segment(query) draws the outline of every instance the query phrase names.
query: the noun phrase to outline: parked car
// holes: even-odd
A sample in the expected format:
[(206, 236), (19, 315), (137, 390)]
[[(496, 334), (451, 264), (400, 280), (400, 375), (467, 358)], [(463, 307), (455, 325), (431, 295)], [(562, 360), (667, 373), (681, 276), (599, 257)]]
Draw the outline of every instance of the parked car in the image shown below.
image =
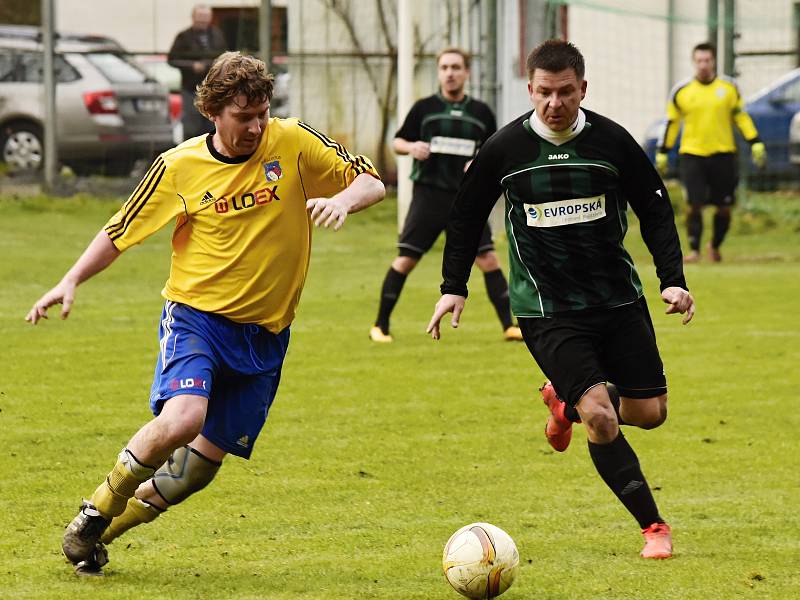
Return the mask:
[(181, 120), (182, 113), (181, 74), (178, 69), (168, 64), (166, 54), (160, 53), (139, 53), (131, 56), (137, 65), (152, 79), (164, 85), (169, 93), (169, 110), (173, 128), (173, 144), (180, 144), (183, 140), (183, 128)]
[[(791, 71), (746, 100), (745, 109), (752, 118), (762, 140), (765, 144), (768, 158), (765, 170), (756, 172), (753, 168), (751, 175), (763, 179), (773, 180), (793, 176), (795, 171), (789, 157), (789, 140), (790, 124), (795, 114), (800, 111), (800, 68)], [(652, 161), (655, 156), (657, 143), (661, 133), (666, 126), (666, 119), (660, 119), (652, 124), (647, 130), (643, 147)], [(670, 175), (676, 172), (678, 140), (670, 154)], [(737, 137), (740, 146), (744, 143), (741, 138)]]
[[(107, 37), (72, 34), (58, 34), (55, 46), (56, 104), (56, 135), (59, 160), (79, 174), (102, 171), (108, 174), (127, 174), (136, 160), (149, 158), (174, 145), (167, 90), (137, 66), (118, 43)], [(44, 120), (43, 55), (39, 28), (24, 26), (0, 26), (0, 158), (13, 170), (34, 170), (41, 167), (44, 153), (43, 136)]]
[(789, 136), (789, 160), (796, 167), (800, 166), (800, 111), (793, 116), (793, 117), (790, 123)]

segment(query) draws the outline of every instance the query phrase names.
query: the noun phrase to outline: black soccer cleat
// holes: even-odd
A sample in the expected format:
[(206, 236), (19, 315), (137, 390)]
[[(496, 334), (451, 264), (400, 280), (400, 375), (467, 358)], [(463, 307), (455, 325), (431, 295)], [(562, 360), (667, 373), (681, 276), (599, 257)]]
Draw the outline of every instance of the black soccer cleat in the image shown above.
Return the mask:
[(91, 553), (90, 557), (85, 560), (81, 561), (75, 565), (75, 574), (79, 576), (90, 576), (95, 577), (104, 575), (102, 568), (108, 561), (108, 553), (105, 547), (102, 543), (98, 543)]
[(75, 565), (92, 560), (97, 550), (97, 546), (102, 534), (112, 520), (104, 518), (91, 502), (84, 500), (76, 516), (67, 527), (63, 536), (62, 549), (66, 557)]

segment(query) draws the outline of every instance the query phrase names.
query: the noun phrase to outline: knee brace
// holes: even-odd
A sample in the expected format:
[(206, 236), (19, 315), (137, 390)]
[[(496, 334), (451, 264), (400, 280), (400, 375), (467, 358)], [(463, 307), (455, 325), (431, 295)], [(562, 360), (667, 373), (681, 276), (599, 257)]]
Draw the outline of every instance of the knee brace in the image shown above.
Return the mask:
[(194, 493), (204, 488), (215, 476), (222, 464), (211, 460), (189, 446), (184, 446), (175, 450), (167, 460), (155, 473), (153, 477), (153, 484), (156, 491), (164, 501), (171, 505), (178, 504)]

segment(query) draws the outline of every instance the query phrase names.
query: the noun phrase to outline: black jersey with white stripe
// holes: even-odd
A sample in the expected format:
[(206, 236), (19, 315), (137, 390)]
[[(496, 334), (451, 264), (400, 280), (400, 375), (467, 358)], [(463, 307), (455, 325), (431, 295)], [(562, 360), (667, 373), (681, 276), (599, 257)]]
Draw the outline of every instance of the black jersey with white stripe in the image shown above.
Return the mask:
[(667, 189), (640, 147), (623, 127), (600, 115), (584, 109), (586, 124), (578, 137), (557, 146), (537, 135), (529, 125), (530, 112), (521, 116), (493, 135), (478, 153), (460, 186), (451, 217), (444, 256), (442, 292), (466, 295), (468, 277), (483, 226), (497, 197), (502, 193), (505, 200), (505, 221), (509, 240), (511, 305), (517, 317), (545, 317), (577, 311), (609, 308), (634, 302), (643, 294), (641, 281), (623, 241), (628, 229), (627, 208), (629, 204), (640, 220), (641, 233), (654, 259), (662, 290), (673, 285), (686, 288), (679, 242)]
[(431, 155), (424, 161), (414, 160), (411, 175), (413, 181), (441, 189), (455, 192), (463, 176), (466, 163), (473, 158), (478, 149), (496, 130), (496, 121), (491, 109), (484, 103), (468, 96), (457, 102), (448, 101), (440, 93), (419, 100), (413, 105), (401, 127), (394, 136), (409, 141), (425, 141), (431, 145)]

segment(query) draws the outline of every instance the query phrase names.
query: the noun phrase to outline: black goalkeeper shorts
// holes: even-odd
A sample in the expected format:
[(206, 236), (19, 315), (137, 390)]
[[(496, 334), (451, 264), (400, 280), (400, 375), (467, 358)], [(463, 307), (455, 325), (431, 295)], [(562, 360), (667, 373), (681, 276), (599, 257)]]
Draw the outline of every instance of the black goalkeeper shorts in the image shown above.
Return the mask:
[(736, 154), (721, 153), (705, 157), (685, 154), (681, 154), (679, 158), (679, 169), (680, 177), (688, 203), (692, 205), (699, 205), (732, 206), (735, 202), (735, 193), (738, 183), (738, 167)]
[(665, 394), (667, 389), (663, 365), (657, 348), (654, 330), (646, 302), (643, 297), (637, 302), (616, 308), (582, 312), (548, 318), (519, 318), (518, 322), (529, 350), (546, 376), (553, 384), (558, 395), (570, 405), (575, 406), (588, 389), (600, 383), (614, 383), (623, 397), (645, 399)]
[[(415, 183), (410, 207), (398, 243), (399, 255), (419, 259), (431, 248), (441, 233), (445, 230), (449, 216), (455, 197), (455, 193), (425, 185)], [(477, 254), (481, 254), (494, 249), (491, 231), (487, 223), (482, 233)]]

